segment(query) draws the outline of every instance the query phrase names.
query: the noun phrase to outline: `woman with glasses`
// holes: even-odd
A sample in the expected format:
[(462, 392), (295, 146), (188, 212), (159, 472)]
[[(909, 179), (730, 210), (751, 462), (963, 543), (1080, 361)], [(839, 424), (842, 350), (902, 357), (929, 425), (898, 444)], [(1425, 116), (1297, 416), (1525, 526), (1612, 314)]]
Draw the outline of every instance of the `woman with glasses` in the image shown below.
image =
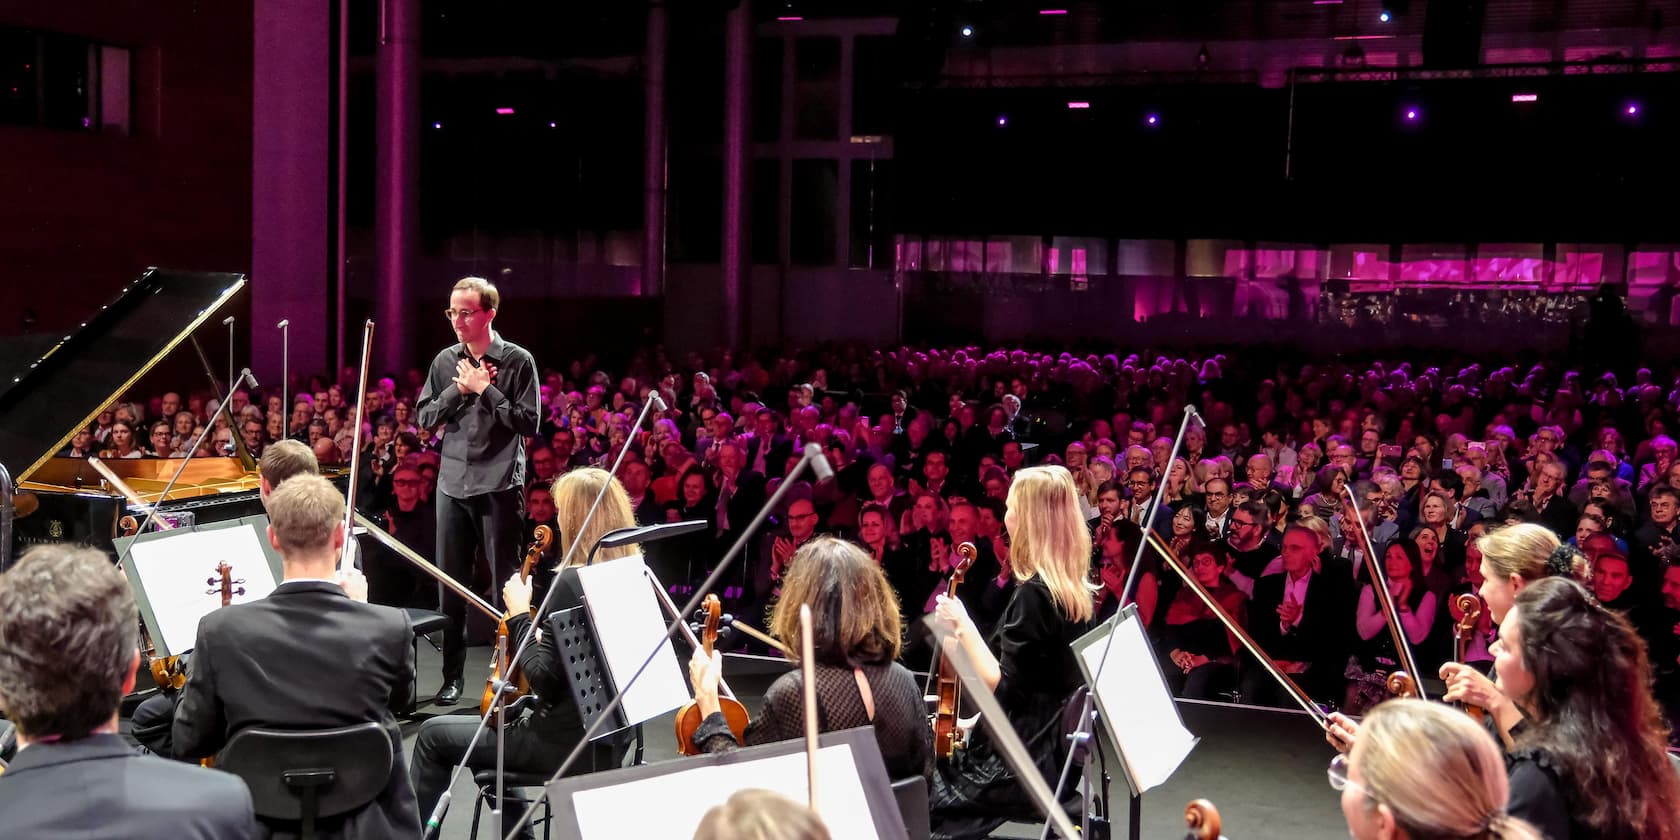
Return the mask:
[(1496, 744), (1470, 718), (1451, 708), (1419, 700), (1397, 699), (1378, 704), (1365, 718), (1351, 752), (1333, 757), (1328, 774), (1331, 787), (1341, 793), (1341, 807), (1353, 840), (1421, 840), (1439, 838), (1463, 838), (1467, 840), (1539, 840), (1540, 836), (1530, 824), (1506, 812), (1509, 784), (1504, 761)]

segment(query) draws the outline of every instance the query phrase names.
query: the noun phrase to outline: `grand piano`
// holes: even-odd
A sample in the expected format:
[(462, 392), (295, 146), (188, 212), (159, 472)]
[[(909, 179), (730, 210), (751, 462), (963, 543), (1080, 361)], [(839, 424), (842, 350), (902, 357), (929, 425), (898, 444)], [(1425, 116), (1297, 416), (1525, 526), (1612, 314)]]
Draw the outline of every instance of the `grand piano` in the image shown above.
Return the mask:
[[(248, 284), (242, 274), (177, 271), (151, 268), (69, 335), (49, 338), (0, 339), (0, 542), (0, 571), (27, 545), (69, 540), (111, 551), (121, 517), (138, 512), (84, 459), (58, 456), (78, 430), (90, 424), (104, 408), (125, 395), (171, 352), (194, 352), (182, 346), (197, 328), (216, 315)], [(236, 434), (236, 456), (193, 458), (165, 499), (158, 497), (181, 464), (181, 459), (110, 460), (105, 463), (147, 502), (157, 502), (161, 514), (176, 515), (189, 510), (197, 523), (213, 522), (261, 513), (256, 464)], [(207, 379), (219, 396), (220, 386), (205, 362)]]

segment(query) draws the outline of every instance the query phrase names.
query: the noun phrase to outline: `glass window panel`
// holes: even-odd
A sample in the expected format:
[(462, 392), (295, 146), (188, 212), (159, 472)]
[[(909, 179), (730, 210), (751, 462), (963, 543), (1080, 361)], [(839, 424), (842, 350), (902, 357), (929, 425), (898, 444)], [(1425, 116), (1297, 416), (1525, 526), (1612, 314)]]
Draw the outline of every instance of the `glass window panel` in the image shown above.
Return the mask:
[(755, 141), (764, 142), (773, 142), (780, 138), (782, 114), (783, 90), (783, 39), (776, 37), (756, 39), (752, 64), (752, 134)]
[(1400, 281), (1401, 287), (1445, 287), (1463, 285), (1468, 282), (1469, 276), (1466, 244), (1410, 244), (1402, 246)]
[(838, 162), (831, 159), (794, 160), (791, 226), (791, 258), (793, 263), (801, 265), (830, 265), (835, 262), (838, 179)]
[(839, 127), (838, 115), (841, 43), (837, 37), (809, 37), (795, 39), (795, 84), (794, 88), (795, 138), (811, 140), (832, 140), (837, 138)]
[(1122, 239), (1117, 244), (1117, 264), (1115, 273), (1121, 275), (1166, 277), (1174, 274), (1175, 243), (1170, 240), (1132, 240)]
[[(1191, 239), (1186, 241), (1186, 274), (1190, 277), (1229, 277), (1240, 276), (1247, 266), (1242, 263), (1241, 256), (1247, 253), (1240, 242), (1235, 240)], [(1235, 269), (1227, 263), (1226, 254), (1234, 250), (1238, 252), (1239, 259)]]
[(1049, 252), (1046, 257), (1048, 271), (1052, 274), (1079, 276), (1104, 275), (1108, 274), (1108, 244), (1106, 239), (1098, 237), (1054, 237)]

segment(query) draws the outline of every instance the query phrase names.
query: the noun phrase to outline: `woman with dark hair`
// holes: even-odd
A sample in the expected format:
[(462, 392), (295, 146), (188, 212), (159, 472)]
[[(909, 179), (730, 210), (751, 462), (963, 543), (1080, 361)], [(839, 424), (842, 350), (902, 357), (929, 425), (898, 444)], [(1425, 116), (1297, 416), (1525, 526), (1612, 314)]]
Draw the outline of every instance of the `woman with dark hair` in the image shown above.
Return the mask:
[[(1667, 730), (1650, 690), (1651, 673), (1645, 644), (1623, 615), (1602, 606), (1582, 584), (1556, 575), (1536, 581), (1517, 594), (1493, 648), (1500, 686), (1526, 719), (1510, 732), (1512, 743), (1507, 759), (1511, 780), (1509, 812), (1536, 825), (1549, 840), (1673, 840), (1680, 837), (1676, 809), (1680, 804), (1680, 779), (1666, 753)], [(1458, 699), (1450, 681), (1447, 701)]]
[(1420, 512), (1423, 495), (1428, 492), (1429, 484), (1428, 479), (1430, 471), (1423, 457), (1414, 454), (1406, 456), (1401, 462), (1398, 473), (1402, 489), (1402, 493), (1396, 501), (1396, 521), (1403, 531), (1415, 523)]
[[(896, 663), (903, 631), (898, 599), (875, 561), (854, 543), (830, 537), (816, 537), (796, 551), (769, 624), (769, 632), (794, 652), (800, 649), (799, 606), (810, 604), (819, 728), (823, 732), (872, 725), (891, 778), (933, 775), (932, 731), (928, 724), (921, 688), (908, 669)], [(764, 706), (747, 727), (742, 740), (748, 746), (798, 738), (804, 734), (803, 675), (797, 668), (778, 677), (765, 693)], [(722, 662), (719, 651), (709, 657), (697, 649), (689, 665), (697, 704), (705, 719), (691, 740), (706, 753), (723, 751), (739, 745), (719, 709), (718, 694)]]
[(1312, 485), (1310, 494), (1301, 502), (1300, 510), (1302, 515), (1311, 514), (1327, 521), (1337, 514), (1342, 508), (1343, 491), (1348, 479), (1347, 473), (1334, 465), (1326, 465), (1318, 469)]
[[(1348, 663), (1345, 676), (1350, 680), (1343, 708), (1349, 714), (1356, 714), (1389, 696), (1386, 686), (1387, 676), (1402, 666), (1374, 583), (1365, 583), (1359, 596), (1355, 625), (1360, 641)], [(1412, 540), (1396, 540), (1387, 547), (1384, 558), (1388, 587), (1408, 644), (1415, 647), (1423, 643), (1434, 626), (1439, 597), (1426, 586), (1420, 549)]]
[(707, 530), (676, 538), (663, 544), (660, 554), (665, 557), (686, 559), (686, 566), (683, 570), (687, 583), (693, 584), (705, 575), (720, 554), (715, 537), (717, 521), (717, 498), (715, 488), (708, 473), (696, 460), (682, 471), (677, 482), (677, 497), (665, 506), (668, 522), (703, 520), (710, 526)]
[(1184, 552), (1191, 542), (1195, 540), (1205, 539), (1207, 535), (1205, 511), (1200, 507), (1188, 503), (1178, 508), (1171, 520), (1171, 535), (1169, 543), (1173, 551), (1180, 556), (1184, 556)]
[(106, 459), (137, 459), (143, 457), (145, 453), (135, 435), (133, 423), (125, 419), (119, 419), (112, 422), (109, 438), (109, 447), (100, 453), (100, 457)]

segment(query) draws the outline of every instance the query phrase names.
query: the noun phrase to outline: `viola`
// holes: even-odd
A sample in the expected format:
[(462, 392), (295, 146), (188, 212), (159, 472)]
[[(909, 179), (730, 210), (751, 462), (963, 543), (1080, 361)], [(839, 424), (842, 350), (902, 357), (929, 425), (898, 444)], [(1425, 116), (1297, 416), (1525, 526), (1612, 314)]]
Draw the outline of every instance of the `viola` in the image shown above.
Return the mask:
[[(698, 755), (701, 751), (693, 743), (693, 736), (705, 719), (697, 703), (692, 700), (682, 706), (675, 719), (675, 729), (679, 751), (683, 755)], [(708, 594), (703, 603), (706, 617), (701, 636), (702, 649), (707, 657), (711, 656), (717, 639), (722, 612), (721, 603), (715, 594)], [(744, 742), (744, 734), (750, 718), (744, 706), (732, 697), (718, 696), (718, 702), (729, 728), (738, 742)]]
[(220, 594), (220, 606), (224, 608), (230, 606), (234, 595), (244, 596), (247, 592), (243, 586), (245, 579), (232, 579), (232, 567), (225, 562), (220, 562), (216, 569), (216, 574), (207, 579), (207, 585), (211, 587), (206, 594)]
[[(937, 705), (933, 722), (936, 756), (949, 758), (963, 743), (963, 734), (956, 721), (960, 715), (960, 681), (954, 667), (948, 660), (941, 658), (938, 669), (937, 686)], [(977, 555), (977, 549), (972, 542), (962, 542), (956, 549), (959, 558), (953, 570), (947, 587), (946, 596), (953, 599), (957, 597), (957, 590)]]
[[(1454, 661), (1464, 662), (1467, 645), (1485, 609), (1485, 605), (1479, 595), (1467, 592), (1456, 595), (1449, 603), (1449, 609), (1454, 620), (1455, 646)], [(1472, 704), (1462, 703), (1464, 709), (1476, 722), (1481, 722), (1485, 717), (1485, 710)]]
[[(504, 704), (531, 692), (528, 682), (515, 662), (504, 667), (504, 660), (513, 653), (509, 648), (508, 614), (504, 614), (498, 621), (495, 654), (492, 659), (491, 670), (480, 704), (480, 715), (489, 719), (489, 725), (497, 725), (500, 711), (497, 698), (499, 684), (506, 682), (511, 686), (502, 692)], [(537, 525), (520, 567), (521, 581), (528, 581), (535, 565), (552, 544), (553, 530), (546, 525)], [(535, 619), (535, 609), (533, 605), (530, 618)]]

